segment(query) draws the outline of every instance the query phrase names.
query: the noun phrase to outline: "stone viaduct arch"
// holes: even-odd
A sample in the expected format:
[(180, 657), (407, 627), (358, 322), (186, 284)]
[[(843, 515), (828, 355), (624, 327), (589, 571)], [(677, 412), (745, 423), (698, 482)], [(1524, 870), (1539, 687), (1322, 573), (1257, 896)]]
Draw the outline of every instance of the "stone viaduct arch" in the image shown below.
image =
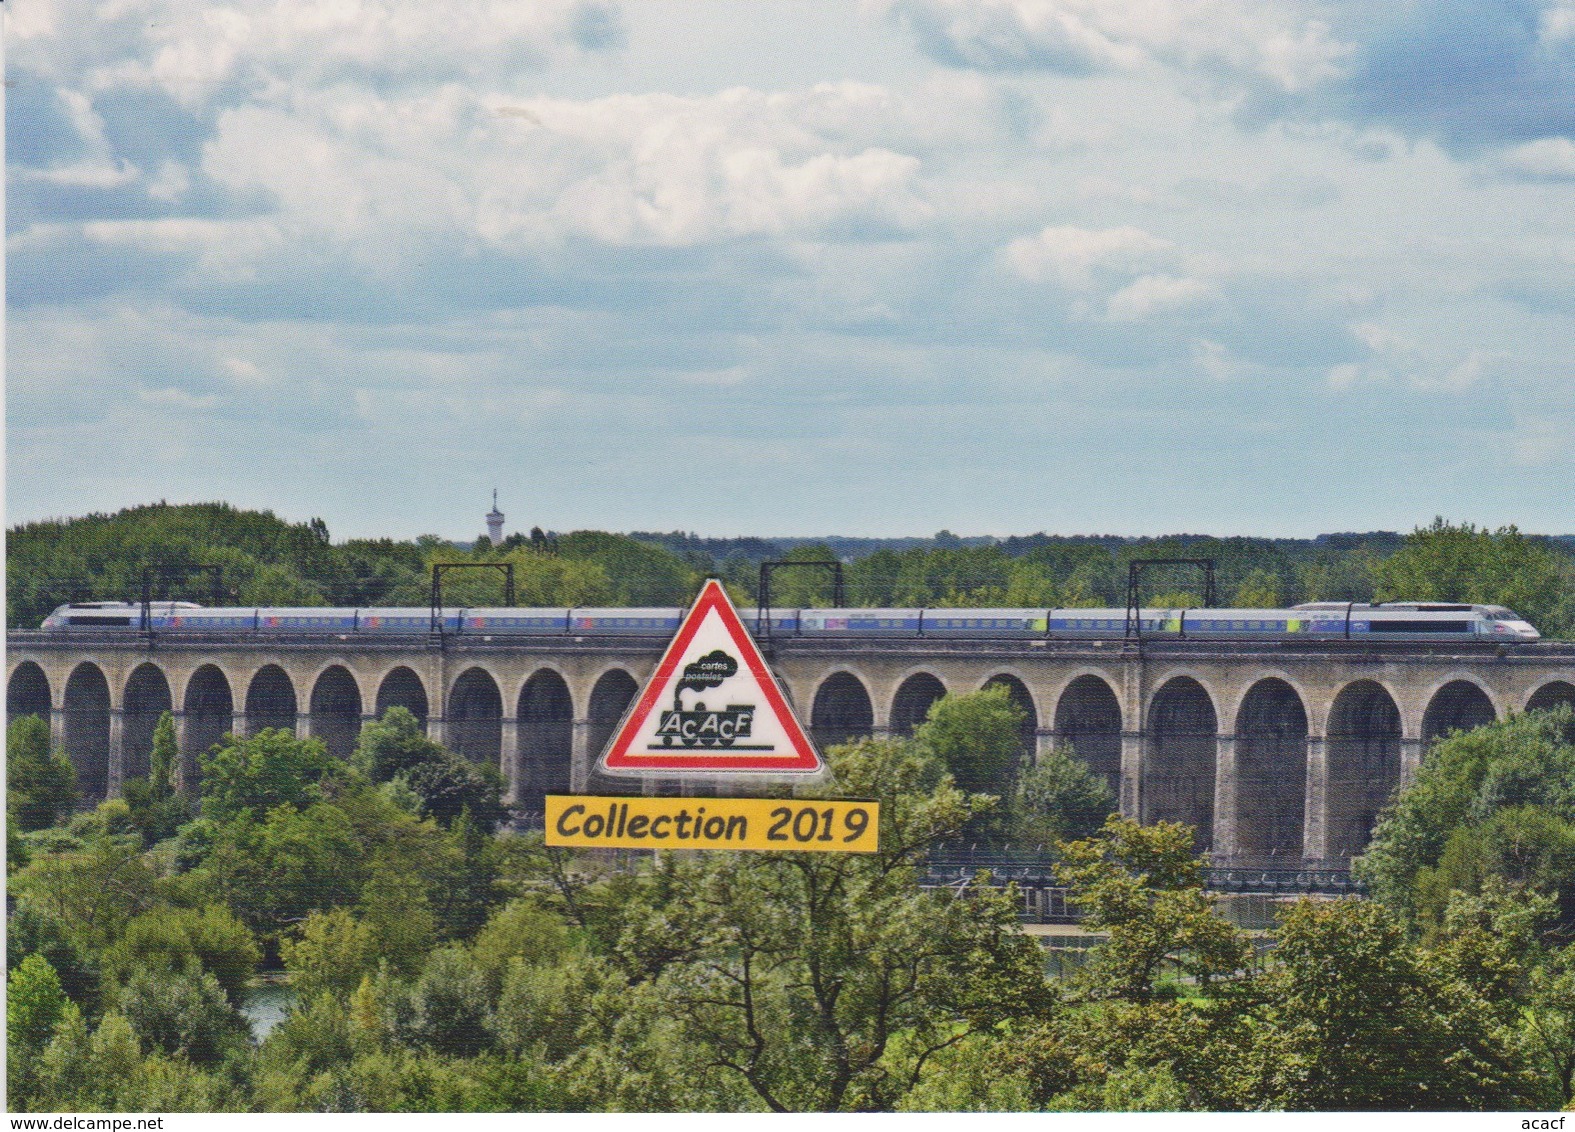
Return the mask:
[(64, 687), (64, 746), (77, 770), (77, 789), (83, 800), (93, 803), (104, 800), (111, 791), (109, 756), (111, 736), (111, 696), (108, 681), (98, 665), (88, 660), (75, 666)]
[(41, 666), (33, 661), (24, 661), (16, 666), (8, 677), (6, 701), (7, 709), (7, 725), (24, 715), (35, 715), (47, 722), (51, 719), (52, 698), (49, 680)]
[(498, 683), (492, 673), (480, 666), (473, 666), (464, 670), (454, 682), (448, 694), (444, 725), (444, 741), (453, 751), (476, 763), (495, 766), (499, 764), (502, 747), (503, 702)]
[(898, 687), (889, 716), (889, 734), (898, 737), (910, 737), (919, 725), (923, 723), (931, 706), (946, 694), (946, 685), (931, 672), (921, 671), (908, 676)]
[(825, 678), (815, 691), (809, 724), (813, 740), (822, 750), (873, 733), (874, 729), (873, 703), (865, 684), (855, 675), (846, 671), (838, 671)]
[(246, 735), (255, 735), (266, 729), (278, 729), (292, 732), (296, 731), (298, 702), (295, 687), (289, 676), (280, 665), (271, 663), (257, 670), (248, 683), (244, 705)]
[(379, 683), (375, 704), (375, 716), (380, 719), (390, 707), (398, 706), (406, 709), (425, 726), (429, 717), (429, 700), (425, 686), (420, 676), (408, 666), (399, 665), (388, 672)]
[(125, 778), (144, 776), (148, 773), (150, 755), (152, 750), (154, 731), (163, 713), (173, 711), (174, 703), (168, 680), (162, 670), (152, 663), (144, 663), (135, 668), (126, 684), (123, 700), (123, 774)]
[(1123, 728), (1121, 704), (1110, 684), (1100, 675), (1085, 672), (1071, 680), (1058, 697), (1054, 719), (1054, 737), (1057, 745), (1067, 748), (1107, 782), (1113, 798), (1121, 797)]
[(1176, 675), (1167, 680), (1154, 696), (1147, 716), (1148, 747), (1144, 754), (1141, 793), (1142, 803), (1141, 820), (1146, 823), (1160, 821), (1182, 822), (1194, 827), (1199, 848), (1213, 843), (1215, 775), (1218, 733), (1217, 714), (1212, 700), (1202, 684), (1192, 675)]
[(531, 813), (544, 809), (546, 794), (570, 792), (571, 785), (575, 711), (571, 691), (564, 677), (555, 669), (544, 666), (531, 675), (520, 690), (516, 714), (518, 719), (518, 751), (515, 769), (510, 779), (514, 785), (513, 801)]
[[(990, 642), (932, 644), (883, 641), (833, 649), (800, 639), (772, 642), (769, 661), (821, 747), (859, 737), (908, 734), (942, 691), (1002, 685), (1024, 712), (1024, 753), (1043, 743), (1070, 750), (1116, 789), (1124, 811), (1139, 818), (1187, 821), (1220, 863), (1342, 862), (1363, 849), (1386, 799), (1423, 761), (1428, 744), (1450, 731), (1523, 711), (1575, 704), (1575, 644), (1465, 655), (1457, 648), (1376, 654), (1313, 649), (1262, 652), (1065, 642), (1041, 649)], [(250, 733), (271, 725), (318, 737), (339, 755), (349, 752), (364, 721), (398, 704), (426, 723), (429, 733), (468, 758), (500, 767), (516, 805), (535, 811), (545, 793), (580, 790), (678, 790), (681, 784), (594, 779), (593, 763), (661, 652), (661, 642), (543, 642), (527, 647), (418, 639), (362, 648), (263, 641), (207, 643), (66, 640), (37, 631), (9, 636), (8, 715), (39, 714), (76, 765), (85, 804), (117, 792), (127, 777), (145, 772), (153, 725), (165, 709), (174, 713), (186, 789), (195, 787), (198, 757), (232, 731)], [(684, 792), (706, 793), (712, 785), (685, 781)]]
[(1022, 713), (1023, 717), (1019, 729), (1021, 758), (1026, 763), (1033, 762), (1037, 754), (1039, 716), (1032, 694), (1023, 679), (1014, 673), (1004, 672), (995, 674), (985, 681), (984, 688), (1000, 687), (1005, 689), (1009, 699)]

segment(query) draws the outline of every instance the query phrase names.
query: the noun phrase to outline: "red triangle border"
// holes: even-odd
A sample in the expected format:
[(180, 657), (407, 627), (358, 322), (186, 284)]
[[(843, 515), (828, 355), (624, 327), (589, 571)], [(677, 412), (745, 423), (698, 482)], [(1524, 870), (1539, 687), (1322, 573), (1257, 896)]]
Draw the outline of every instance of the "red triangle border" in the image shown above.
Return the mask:
[[(636, 771), (652, 772), (691, 771), (810, 774), (821, 770), (824, 764), (783, 696), (758, 647), (717, 579), (708, 579), (641, 694), (600, 761), (600, 770), (613, 773)], [(715, 610), (793, 746), (793, 756), (733, 755), (630, 755), (629, 748), (662, 694), (670, 685), (680, 660), (708, 614)]]

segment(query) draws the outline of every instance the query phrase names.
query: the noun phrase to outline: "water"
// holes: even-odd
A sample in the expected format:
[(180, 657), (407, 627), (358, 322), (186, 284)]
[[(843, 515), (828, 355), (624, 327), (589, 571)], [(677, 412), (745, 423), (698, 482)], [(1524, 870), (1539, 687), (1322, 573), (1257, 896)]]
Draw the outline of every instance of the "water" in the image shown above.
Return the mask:
[(259, 1042), (263, 1041), (275, 1026), (287, 1015), (295, 1000), (295, 991), (278, 975), (264, 975), (247, 987), (241, 1008), (241, 1012), (250, 1025), (255, 1039)]

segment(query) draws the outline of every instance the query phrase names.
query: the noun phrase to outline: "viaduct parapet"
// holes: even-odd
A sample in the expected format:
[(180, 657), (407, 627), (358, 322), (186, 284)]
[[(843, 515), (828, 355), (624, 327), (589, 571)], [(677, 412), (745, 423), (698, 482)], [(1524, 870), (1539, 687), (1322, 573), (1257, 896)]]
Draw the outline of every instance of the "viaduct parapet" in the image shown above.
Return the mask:
[[(1575, 703), (1575, 644), (1473, 645), (1218, 644), (1210, 642), (823, 640), (784, 637), (768, 644), (770, 663), (821, 747), (854, 737), (910, 734), (940, 695), (1002, 684), (1024, 712), (1024, 757), (1037, 758), (1052, 747), (1069, 748), (1108, 781), (1124, 813), (1144, 821), (1177, 820), (1193, 824), (1216, 863), (1292, 867), (1339, 866), (1366, 846), (1377, 814), (1397, 785), (1413, 776), (1433, 739), (1519, 712)], [(8, 717), (40, 714), (74, 763), (85, 801), (117, 795), (126, 778), (146, 773), (154, 726), (163, 711), (172, 711), (188, 778), (194, 781), (198, 755), (225, 736), (277, 726), (320, 739), (336, 754), (348, 755), (364, 722), (399, 704), (423, 721), (430, 735), (471, 759), (499, 766), (513, 804), (536, 811), (544, 794), (584, 789), (626, 793), (630, 785), (595, 779), (594, 762), (665, 644), (647, 639), (416, 637), (402, 639), (126, 636), (8, 633)], [(647, 783), (650, 792), (714, 795), (719, 784), (689, 779)]]

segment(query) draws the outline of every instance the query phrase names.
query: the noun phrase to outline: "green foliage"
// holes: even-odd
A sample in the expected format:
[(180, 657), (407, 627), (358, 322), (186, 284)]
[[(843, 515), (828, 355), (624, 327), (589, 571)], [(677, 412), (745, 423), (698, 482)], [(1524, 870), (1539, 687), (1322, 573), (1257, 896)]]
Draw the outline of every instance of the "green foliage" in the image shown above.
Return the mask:
[(398, 781), (418, 798), (417, 815), (432, 818), (447, 829), (468, 812), (471, 821), (488, 831), (505, 818), (507, 812), (500, 801), (501, 781), (495, 767), (478, 767), (426, 737), (418, 720), (407, 710), (397, 706), (387, 709), (382, 719), (364, 726), (353, 761), (355, 766), (375, 783)]
[(200, 909), (160, 908), (129, 920), (120, 940), (105, 955), (107, 970), (118, 982), (127, 983), (138, 971), (212, 975), (224, 991), (230, 1003), (239, 1007), (248, 981), (254, 973), (262, 953), (250, 930), (223, 905), (210, 905)]
[(913, 743), (947, 768), (960, 790), (1009, 797), (1014, 790), (1018, 769), (1023, 760), (1022, 737), (1023, 711), (1011, 700), (1008, 688), (996, 684), (973, 693), (945, 695), (931, 706), (925, 722), (916, 729)]
[(76, 944), (58, 919), (34, 905), (23, 904), (7, 917), (7, 971), (14, 971), (26, 957), (36, 954), (42, 956), (56, 973), (63, 989), (70, 999), (88, 1013), (96, 1012), (99, 993), (100, 965), (95, 955)]
[(1423, 927), (1440, 922), (1451, 889), (1478, 890), (1487, 875), (1542, 886), (1558, 893), (1567, 925), (1575, 922), (1575, 747), (1566, 741), (1569, 717), (1568, 710), (1515, 716), (1437, 742), (1429, 752), (1414, 781), (1383, 814), (1367, 852), (1355, 866), (1375, 897)]
[(312, 913), (296, 928), (298, 935), (282, 939), (280, 952), (298, 1002), (306, 1004), (323, 997), (347, 999), (364, 978), (376, 971), (379, 959), (377, 931), (373, 926), (355, 917), (347, 908), (336, 908)]
[(37, 1060), (63, 1020), (71, 1014), (80, 1015), (65, 993), (53, 968), (42, 955), (32, 954), (8, 974), (6, 1002), (7, 1024), (8, 1089), (12, 1109), (25, 1108), (31, 1094), (31, 1076)]
[(64, 754), (50, 749), (49, 723), (35, 715), (24, 715), (12, 722), (7, 731), (6, 767), (8, 820), (22, 830), (37, 830), (47, 828), (71, 813), (76, 797), (76, 779), (74, 770)]
[(259, 822), (247, 812), (221, 826), (209, 827), (212, 839), (201, 865), (227, 903), (250, 928), (271, 940), (284, 928), (305, 918), (309, 913), (355, 902), (364, 879), (365, 847), (343, 809), (321, 802), (302, 811), (287, 805), (274, 808)]
[(467, 951), (455, 946), (434, 951), (410, 992), (400, 1030), (408, 1042), (440, 1054), (466, 1057), (475, 1055), (490, 1046), (493, 1038), (488, 1023), (491, 1012), (491, 1001), (486, 978)]
[(1085, 838), (1097, 832), (1115, 808), (1114, 796), (1104, 778), (1090, 770), (1086, 763), (1061, 748), (1054, 748), (1041, 756), (1038, 762), (1020, 775), (1010, 808), (1012, 841), (1023, 846), (1048, 845), (1058, 840)]
[(40, 855), (13, 878), (11, 888), (21, 905), (33, 907), (62, 926), (72, 946), (85, 953), (98, 955), (117, 938), (128, 920), (152, 906), (155, 878), (133, 838), (101, 837), (84, 848)]
[[(635, 991), (621, 1004), (624, 1017), (644, 1018), (644, 1033), (666, 1020), (678, 1032), (657, 1047), (683, 1054), (692, 1076), (708, 1064), (724, 1071), (720, 1087), (740, 1089), (739, 1099), (777, 1111), (889, 1109), (925, 1078), (935, 1054), (972, 1032), (1049, 1007), (1037, 946), (1018, 932), (1009, 899), (986, 890), (971, 891), (966, 899), (941, 899), (918, 890), (915, 864), (930, 845), (953, 835), (990, 801), (958, 790), (939, 762), (920, 744), (867, 741), (832, 750), (833, 796), (876, 797), (882, 804), (881, 848), (877, 854), (703, 854), (699, 860), (667, 860), (629, 910), (618, 956), (646, 991)], [(639, 1043), (609, 1051), (651, 1073)], [(679, 1104), (709, 1107), (718, 1102), (714, 1090), (680, 1094)]]
[(186, 802), (177, 792), (180, 763), (172, 713), (166, 711), (160, 717), (153, 734), (148, 776), (128, 779), (123, 786), (122, 793), (129, 810), (130, 823), (140, 832), (145, 846), (150, 846), (175, 834), (189, 816)]
[(250, 1031), (243, 1017), (232, 1007), (215, 975), (204, 972), (156, 972), (143, 970), (132, 975), (121, 994), (119, 1006), (137, 1036), (145, 1053), (155, 1050), (184, 1057), (196, 1066), (215, 1067), (229, 1054), (245, 1049)]
[(500, 987), (512, 963), (517, 962), (532, 966), (552, 966), (561, 962), (571, 949), (568, 927), (561, 918), (531, 899), (519, 898), (508, 902), (495, 911), (473, 941), (472, 952), (478, 968), (485, 974), (494, 990)]
[(1252, 1106), (1314, 1110), (1514, 1109), (1525, 1103), (1528, 1083), (1516, 1066), (1508, 1034), (1497, 1024), (1490, 1004), (1430, 955), (1408, 946), (1401, 923), (1380, 905), (1363, 901), (1302, 902), (1285, 915), (1278, 932), (1273, 967), (1267, 980), (1269, 1002), (1245, 1071), (1244, 1093)]
[(343, 763), (331, 757), (319, 739), (298, 739), (283, 729), (265, 729), (250, 738), (227, 736), (227, 742), (201, 757), (202, 779), (201, 783), (202, 813), (221, 823), (244, 815), (256, 820), (279, 807), (306, 808), (325, 799), (335, 783), (342, 781), (347, 771)]
[(1085, 927), (1109, 933), (1078, 974), (1082, 990), (1093, 998), (1116, 998), (1141, 1005), (1177, 992), (1175, 984), (1160, 982), (1167, 964), (1183, 977), (1202, 985), (1240, 970), (1246, 962), (1246, 945), (1239, 933), (1215, 913), (1212, 901), (1202, 890), (1201, 862), (1193, 855), (1193, 830), (1178, 823), (1159, 822), (1147, 827), (1112, 814), (1098, 837), (1062, 844), (1063, 860), (1055, 867), (1058, 878), (1071, 889), (1071, 897), (1085, 914)]
[(597, 564), (606, 574), (609, 584), (604, 600), (611, 606), (673, 606), (686, 604), (693, 598), (701, 580), (696, 571), (676, 556), (658, 546), (621, 535), (577, 530), (558, 539), (558, 554), (562, 559)]
[(352, 759), (354, 766), (376, 784), (390, 781), (400, 774), (424, 763), (441, 758), (442, 746), (428, 738), (419, 720), (406, 707), (394, 706), (387, 709), (380, 719), (366, 723), (361, 730), (357, 747)]
[(1567, 637), (1575, 630), (1575, 572), (1566, 558), (1521, 534), (1513, 524), (1491, 532), (1468, 523), (1456, 525), (1445, 522), (1440, 516), (1429, 526), (1416, 528), (1399, 551), (1376, 565), (1377, 600), (1450, 601), (1506, 605), (1536, 625), (1546, 636)]

